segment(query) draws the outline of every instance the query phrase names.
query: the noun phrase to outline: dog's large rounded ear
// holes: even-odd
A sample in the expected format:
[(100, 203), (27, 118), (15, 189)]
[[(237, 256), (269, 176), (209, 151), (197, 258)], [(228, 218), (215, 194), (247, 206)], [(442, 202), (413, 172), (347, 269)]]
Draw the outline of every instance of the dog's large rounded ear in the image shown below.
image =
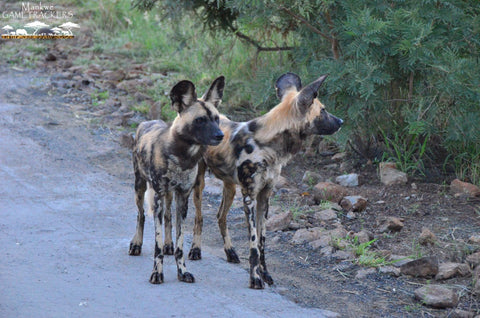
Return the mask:
[(202, 100), (213, 103), (215, 107), (219, 107), (218, 106), (221, 102), (221, 100), (223, 96), (223, 92), (225, 84), (225, 76), (221, 76), (216, 79), (215, 79), (206, 93), (202, 96)]
[(297, 105), (299, 109), (304, 114), (313, 103), (313, 100), (317, 97), (318, 91), (320, 87), (324, 81), (326, 79), (327, 75), (323, 75), (313, 82), (311, 83), (307, 86), (302, 89), (297, 97)]
[(282, 100), (286, 92), (292, 89), (296, 89), (296, 91), (300, 91), (300, 90), (302, 86), (300, 77), (296, 74), (289, 72), (280, 76), (277, 80), (275, 84), (276, 93), (278, 98)]
[(171, 89), (170, 96), (172, 103), (172, 107), (179, 113), (180, 113), (193, 104), (197, 100), (197, 96), (195, 91), (195, 87), (193, 83), (187, 80), (183, 80), (178, 83)]

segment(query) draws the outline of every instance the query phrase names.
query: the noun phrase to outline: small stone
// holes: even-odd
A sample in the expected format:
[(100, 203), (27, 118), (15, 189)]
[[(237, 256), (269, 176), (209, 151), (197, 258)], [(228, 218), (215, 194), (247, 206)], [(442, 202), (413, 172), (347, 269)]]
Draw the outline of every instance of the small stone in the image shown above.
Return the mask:
[(49, 52), (46, 56), (45, 59), (45, 60), (49, 62), (56, 61), (57, 59), (57, 57), (53, 54)]
[(374, 268), (368, 268), (366, 269), (362, 269), (358, 270), (356, 275), (355, 278), (356, 279), (364, 279), (369, 275), (376, 273), (376, 269)]
[(419, 243), (422, 245), (434, 245), (437, 240), (437, 239), (434, 233), (432, 233), (429, 229), (424, 227), (423, 229), (422, 227), (422, 231), (419, 238)]
[(402, 274), (417, 277), (429, 277), (434, 276), (438, 273), (439, 269), (438, 260), (436, 257), (422, 257), (424, 258), (417, 259), (404, 264), (400, 268)]
[(476, 295), (480, 296), (480, 267), (478, 267), (475, 271), (473, 276), (473, 280), (475, 283), (475, 284), (472, 289), (472, 293)]
[(473, 318), (475, 317), (475, 313), (474, 312), (464, 311), (466, 310), (455, 309), (449, 316), (449, 317), (454, 318)]
[(424, 304), (436, 308), (444, 308), (455, 307), (458, 303), (458, 295), (452, 290), (441, 285), (428, 285), (418, 289), (414, 293), (416, 299), (420, 300)]
[(331, 256), (333, 254), (334, 248), (331, 246), (326, 246), (320, 249), (320, 254), (324, 256)]
[(331, 209), (327, 209), (315, 213), (314, 216), (317, 219), (323, 221), (330, 221), (338, 218), (335, 210)]
[(309, 185), (314, 185), (318, 183), (319, 183), (322, 178), (321, 175), (315, 172), (307, 170), (304, 174), (302, 178), (302, 183)]
[(343, 250), (339, 250), (332, 254), (332, 258), (336, 259), (337, 260), (351, 260), (355, 259), (354, 255), (352, 252)]
[(480, 251), (478, 252), (477, 252), (467, 256), (466, 259), (467, 263), (469, 263), (470, 264), (472, 268), (476, 268), (479, 264), (480, 266)]
[(315, 201), (318, 203), (322, 201), (331, 201), (337, 203), (348, 193), (345, 188), (339, 185), (329, 182), (320, 182), (314, 187), (313, 192)]
[(475, 234), (469, 237), (471, 238), (468, 239), (468, 243), (473, 244), (480, 244), (480, 234)]
[(394, 232), (398, 232), (402, 230), (404, 226), (404, 222), (403, 224), (404, 219), (402, 218), (392, 217), (388, 217), (380, 224), (379, 228), (379, 232), (381, 233)]
[(407, 179), (407, 174), (396, 169), (396, 165), (393, 163), (383, 162), (381, 163), (380, 164), (380, 180), (383, 184), (387, 186), (399, 184), (406, 184), (408, 180)]
[(383, 266), (379, 268), (379, 273), (386, 274), (396, 277), (398, 277), (401, 275), (401, 271), (400, 268), (392, 266)]
[(361, 196), (345, 196), (340, 202), (340, 206), (346, 211), (361, 212), (365, 210), (367, 205), (367, 199), (366, 199)]
[(292, 219), (292, 213), (291, 211), (287, 211), (282, 213), (276, 214), (269, 216), (269, 217), (266, 222), (266, 227), (267, 231), (282, 231), (287, 229)]
[(134, 97), (137, 102), (143, 102), (141, 101), (151, 100), (151, 97), (143, 93), (137, 91), (136, 93), (135, 91)]
[(357, 239), (358, 243), (362, 244), (365, 243), (372, 241), (374, 237), (372, 233), (366, 230), (362, 230), (359, 232), (354, 234), (353, 237)]
[(350, 219), (354, 219), (356, 218), (356, 214), (353, 212), (351, 211), (347, 213), (346, 218), (352, 220)]
[(480, 188), (470, 183), (460, 181), (459, 179), (455, 179), (451, 182), (450, 187), (450, 189), (454, 194), (465, 195), (469, 197), (475, 197), (480, 196)]
[(332, 245), (330, 245), (332, 238), (330, 235), (323, 235), (318, 239), (309, 243), (309, 244), (313, 249), (324, 248)]
[(470, 273), (470, 272), (469, 268), (467, 264), (449, 262), (445, 263), (440, 263), (438, 272), (435, 277), (436, 280), (442, 280), (451, 278), (457, 276), (464, 276)]
[(123, 70), (119, 70), (111, 71), (107, 70), (107, 71), (102, 72), (103, 78), (107, 80), (115, 82), (119, 82), (125, 79), (126, 74), (125, 73)]
[(358, 174), (354, 173), (350, 174), (339, 176), (335, 179), (336, 182), (342, 186), (347, 187), (355, 187), (359, 185), (358, 178)]
[(316, 228), (302, 228), (297, 230), (294, 235), (292, 239), (292, 242), (296, 244), (301, 244), (307, 242), (311, 242), (316, 240), (320, 238), (320, 237), (325, 231), (324, 229), (319, 227), (314, 227)]
[(337, 153), (334, 155), (333, 155), (331, 159), (335, 161), (340, 161), (344, 159), (345, 159), (345, 158), (347, 154), (344, 152), (340, 152), (342, 153)]

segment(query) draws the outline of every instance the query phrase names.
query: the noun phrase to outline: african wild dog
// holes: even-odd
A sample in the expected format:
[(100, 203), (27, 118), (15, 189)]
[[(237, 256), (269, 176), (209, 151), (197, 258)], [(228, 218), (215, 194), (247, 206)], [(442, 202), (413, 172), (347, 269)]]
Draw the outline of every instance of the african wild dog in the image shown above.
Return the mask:
[(321, 77), (302, 89), (300, 78), (295, 73), (285, 73), (276, 82), (277, 95), (282, 101), (266, 114), (250, 121), (240, 123), (232, 121), (221, 115), (220, 126), (225, 136), (222, 142), (217, 147), (209, 147), (203, 157), (204, 161), (199, 161), (199, 169), (194, 191), (194, 201), (196, 212), (193, 243), (188, 257), (193, 260), (201, 258), (201, 233), (203, 220), (201, 210), (202, 193), (204, 186), (204, 176), (207, 166), (224, 184), (222, 201), (217, 216), (219, 226), (224, 242), (224, 249), (229, 262), (238, 263), (239, 259), (232, 245), (226, 223), (226, 217), (233, 200), (237, 184), (241, 186), (245, 213), (248, 225), (250, 250), (250, 288), (259, 289), (264, 288), (264, 283), (273, 284), (273, 280), (266, 268), (265, 255), (265, 220), (268, 214), (269, 200), (275, 181), (280, 174), (282, 168), (301, 148), (306, 136), (314, 134), (325, 135), (333, 134), (340, 129), (343, 121), (327, 112), (323, 104), (316, 98), (318, 89), (327, 76)]
[(184, 224), (188, 207), (188, 199), (197, 176), (198, 162), (209, 145), (218, 145), (225, 135), (219, 128), (219, 114), (217, 109), (223, 95), (225, 77), (221, 76), (214, 81), (209, 89), (201, 99), (197, 99), (193, 83), (185, 80), (178, 83), (171, 89), (170, 96), (173, 108), (179, 113), (172, 124), (168, 125), (161, 121), (150, 121), (140, 124), (137, 130), (133, 150), (133, 162), (135, 178), (135, 199), (138, 210), (136, 233), (131, 242), (129, 250), (129, 255), (140, 255), (143, 241), (143, 234), (145, 218), (144, 213), (144, 197), (147, 187), (153, 189), (154, 197), (151, 203), (153, 207), (155, 230), (155, 241), (154, 264), (150, 282), (154, 284), (163, 283), (163, 258), (165, 249), (171, 255), (173, 251), (173, 246), (164, 246), (162, 228), (164, 213), (164, 202), (169, 216), (172, 197), (172, 192), (175, 192), (176, 208), (176, 239), (175, 258), (177, 266), (179, 280), (191, 283), (195, 281), (193, 275), (186, 270), (183, 252)]

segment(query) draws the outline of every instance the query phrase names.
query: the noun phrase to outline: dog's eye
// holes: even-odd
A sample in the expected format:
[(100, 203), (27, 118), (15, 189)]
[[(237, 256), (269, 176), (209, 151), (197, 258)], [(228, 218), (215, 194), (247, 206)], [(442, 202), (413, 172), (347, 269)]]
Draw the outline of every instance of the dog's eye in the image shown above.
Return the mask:
[(216, 116), (215, 119), (215, 121), (218, 125), (219, 121), (219, 116)]
[(206, 119), (204, 118), (206, 117), (200, 117), (195, 119), (195, 123), (200, 124), (204, 123)]

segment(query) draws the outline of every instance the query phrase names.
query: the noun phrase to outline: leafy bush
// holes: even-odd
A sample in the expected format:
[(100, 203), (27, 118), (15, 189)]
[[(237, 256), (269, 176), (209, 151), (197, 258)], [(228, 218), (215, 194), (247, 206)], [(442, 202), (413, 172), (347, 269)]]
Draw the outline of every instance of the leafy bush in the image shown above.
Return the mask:
[[(191, 15), (197, 16), (205, 28), (223, 37), (227, 34), (249, 45), (254, 53), (255, 63), (246, 63), (253, 55), (247, 51), (243, 60), (237, 59), (223, 66), (236, 69), (231, 78), (233, 82), (241, 81), (242, 93), (256, 112), (269, 107), (275, 99), (271, 84), (278, 75), (286, 71), (296, 71), (306, 83), (324, 73), (330, 74), (323, 88), (324, 100), (331, 111), (347, 119), (346, 129), (356, 149), (381, 148), (391, 157), (398, 159), (392, 140), (407, 144), (413, 151), (406, 160), (411, 161), (427, 154), (437, 162), (453, 163), (458, 174), (465, 179), (479, 183), (480, 125), (480, 16), (480, 2), (456, 0), (368, 0), (360, 2), (355, 0), (185, 0), (179, 1), (133, 0), (137, 7), (164, 11), (169, 17)], [(273, 57), (277, 62), (264, 64), (262, 59), (266, 56)], [(363, 155), (370, 157), (374, 154), (380, 159), (378, 150)], [(421, 133), (408, 134), (415, 128), (421, 127)]]

